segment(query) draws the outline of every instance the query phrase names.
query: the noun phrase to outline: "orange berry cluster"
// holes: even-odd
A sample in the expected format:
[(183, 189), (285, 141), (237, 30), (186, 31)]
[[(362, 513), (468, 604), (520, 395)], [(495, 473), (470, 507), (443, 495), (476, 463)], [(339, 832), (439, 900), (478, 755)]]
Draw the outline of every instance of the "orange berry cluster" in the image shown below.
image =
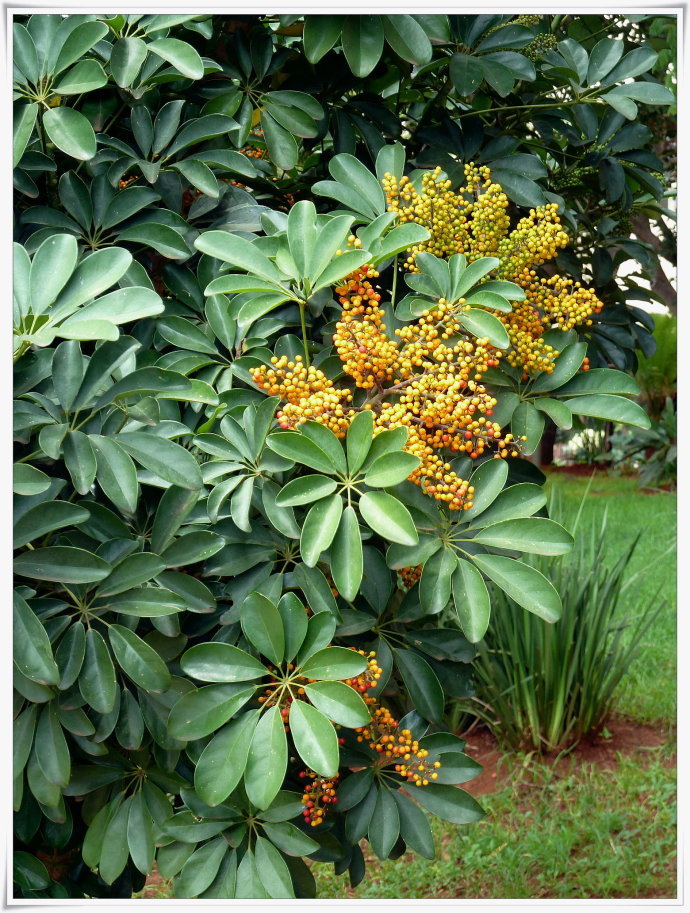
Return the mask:
[(591, 325), (590, 316), (600, 311), (603, 305), (594, 293), (571, 281), (558, 276), (538, 278), (535, 268), (554, 258), (568, 243), (568, 236), (561, 226), (557, 204), (551, 203), (535, 208), (511, 232), (507, 210), (509, 202), (500, 185), (491, 181), (489, 169), (471, 162), (465, 166), (466, 185), (455, 192), (450, 190), (450, 181), (442, 179), (440, 167), (423, 176), (419, 192), (405, 176), (399, 182), (388, 173), (382, 181), (390, 211), (397, 212), (401, 221), (414, 221), (430, 230), (430, 239), (410, 249), (404, 267), (416, 272), (416, 254), (426, 250), (440, 257), (448, 257), (456, 253), (463, 253), (469, 262), (484, 256), (495, 256), (501, 263), (492, 277), (516, 282), (526, 290), (526, 301), (514, 303), (512, 314), (496, 313), (506, 327), (512, 345), (507, 357), (510, 364), (522, 368), (525, 377), (540, 371), (552, 372), (559, 352), (540, 339), (546, 329), (556, 327), (564, 331), (579, 325)]
[(420, 747), (419, 742), (413, 738), (410, 729), (399, 729), (399, 724), (387, 708), (380, 706), (375, 710), (371, 724), (356, 730), (358, 742), (368, 742), (369, 748), (377, 752), (380, 756), (384, 765), (396, 760), (395, 770), (415, 785), (426, 786), (430, 780), (435, 780), (438, 776), (436, 769), (441, 766), (440, 762), (428, 763), (428, 751)]
[(391, 381), (398, 366), (398, 345), (385, 334), (386, 327), (383, 322), (384, 312), (378, 305), (381, 298), (369, 280), (378, 277), (379, 273), (371, 267), (365, 265), (345, 279), (343, 284), (335, 288), (343, 308), (342, 317), (337, 324), (333, 340), (345, 371), (353, 377), (358, 387), (368, 389)]
[(299, 774), (300, 779), (310, 779), (311, 782), (306, 784), (303, 791), (302, 800), (304, 807), (302, 814), (306, 823), (313, 827), (320, 825), (323, 821), (325, 815), (329, 808), (338, 802), (335, 787), (339, 774), (326, 778), (318, 776), (313, 770), (303, 770)]
[(421, 576), (423, 565), (420, 565), (404, 567), (397, 572), (404, 586), (409, 589), (417, 583)]
[[(356, 677), (346, 680), (345, 683), (364, 696), (365, 692), (376, 686), (382, 674), (382, 670), (377, 664), (375, 650), (368, 653), (362, 650), (355, 650), (361, 655), (367, 657), (368, 664), (366, 669)], [(365, 701), (371, 702), (375, 699), (364, 697)]]

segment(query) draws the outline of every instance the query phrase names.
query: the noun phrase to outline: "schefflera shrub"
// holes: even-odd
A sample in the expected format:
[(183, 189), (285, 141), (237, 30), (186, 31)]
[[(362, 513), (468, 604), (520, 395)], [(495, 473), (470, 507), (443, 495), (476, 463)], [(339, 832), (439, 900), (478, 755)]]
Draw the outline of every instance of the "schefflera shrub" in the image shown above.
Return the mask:
[[(464, 742), (441, 725), (447, 700), (470, 694), (469, 664), (490, 620), (487, 578), (545, 621), (558, 619), (561, 599), (544, 575), (518, 559), (521, 553), (558, 556), (571, 549), (571, 535), (545, 515), (540, 473), (522, 455), (534, 450), (543, 426), (533, 416), (552, 415), (560, 421), (593, 405), (643, 423), (643, 413), (619, 392), (634, 392), (629, 377), (613, 370), (582, 371), (585, 347), (559, 326), (566, 296), (556, 297), (549, 345), (515, 316), (530, 305), (530, 289), (501, 276), (501, 259), (470, 247), (442, 258), (432, 253), (434, 227), (387, 212), (355, 230), (353, 213), (318, 214), (309, 200), (266, 222), (270, 233), (252, 240), (217, 230), (200, 235), (195, 246), (212, 260), (205, 270), (208, 303), (201, 319), (165, 315), (147, 333), (144, 323), (164, 307), (154, 290), (128, 284), (132, 258), (119, 248), (80, 256), (71, 236), (52, 234), (32, 256), (17, 246), (17, 433), (24, 452), (15, 466), (15, 573), (15, 792), (18, 881), (29, 891), (105, 896), (138, 888), (154, 863), (182, 897), (312, 897), (315, 880), (304, 858), (331, 862), (356, 885), (364, 875), (363, 838), (382, 860), (412, 850), (432, 859), (434, 847), (426, 811), (461, 826), (480, 819), (483, 809), (460, 785), (481, 769), (464, 751)], [(211, 375), (189, 378), (201, 362), (229, 360), (234, 341), (257, 331), (272, 336), (296, 321), (305, 333), (277, 335), (274, 350), (258, 344), (231, 360), (237, 383), (219, 393)], [(535, 212), (511, 235), (504, 225), (504, 261), (529, 238), (561, 237), (555, 213)], [(393, 304), (377, 280), (388, 263), (406, 262), (411, 293)], [(174, 348), (158, 356), (143, 346), (153, 330)], [(52, 250), (65, 253), (62, 269), (45, 268)], [(502, 196), (486, 177), (487, 204)], [(133, 320), (133, 336), (119, 332)]]
[[(519, 559), (525, 553), (557, 557), (569, 551), (571, 536), (546, 516), (541, 474), (530, 461), (548, 420), (566, 429), (581, 415), (646, 426), (631, 377), (603, 365), (587, 371), (594, 319), (607, 315), (604, 300), (567, 279), (538, 272), (568, 242), (552, 200), (520, 214), (488, 172), (468, 165), (464, 186), (438, 171), (415, 176), (400, 145), (382, 142), (372, 171), (351, 154), (328, 157), (330, 177), (288, 199), (285, 170), (295, 170), (303, 133), (313, 136), (322, 107), (302, 92), (267, 90), (260, 99), (264, 159), (242, 154), (253, 119), (243, 100), (199, 99), (191, 87), (217, 72), (237, 78), (170, 31), (203, 45), (214, 34), (206, 17), (35, 17), (16, 31), (18, 108), (15, 181), (23, 203), (14, 270), (15, 392), (14, 733), (15, 891), (23, 897), (127, 897), (140, 888), (155, 864), (180, 898), (313, 897), (312, 862), (330, 862), (355, 885), (364, 877), (363, 840), (383, 860), (409, 851), (434, 856), (427, 812), (458, 826), (478, 821), (483, 810), (461, 786), (480, 771), (443, 723), (445, 702), (471, 694), (470, 662), (491, 618), (486, 579), (548, 623), (560, 615), (560, 597), (546, 577)], [(274, 45), (243, 58), (238, 37), (243, 71), (267, 74)], [(90, 96), (103, 88), (138, 103), (104, 105)], [(230, 184), (229, 174), (243, 181), (262, 198)], [(269, 193), (280, 170), (281, 198)]]

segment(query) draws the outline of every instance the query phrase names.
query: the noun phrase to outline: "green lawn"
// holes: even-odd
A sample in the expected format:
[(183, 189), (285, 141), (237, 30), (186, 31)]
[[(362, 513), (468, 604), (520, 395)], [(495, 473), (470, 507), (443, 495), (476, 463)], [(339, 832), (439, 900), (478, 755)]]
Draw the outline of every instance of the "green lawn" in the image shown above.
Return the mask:
[[(672, 763), (675, 717), (675, 580), (676, 496), (669, 493), (642, 494), (635, 480), (596, 473), (580, 522), (597, 521), (608, 508), (610, 525), (609, 554), (612, 561), (640, 529), (642, 536), (631, 565), (632, 582), (627, 590), (627, 611), (633, 614), (650, 601), (665, 600), (665, 607), (645, 639), (639, 656), (617, 695), (616, 711), (639, 723), (652, 724), (666, 736), (666, 745), (620, 758), (616, 771), (574, 763), (566, 774), (528, 757), (505, 754), (502, 763), (510, 773), (509, 785), (480, 799), (488, 816), (476, 826), (457, 827), (435, 820), (433, 824), (440, 855), (431, 862), (409, 853), (397, 861), (381, 863), (369, 854), (367, 876), (354, 892), (346, 888), (346, 879), (333, 876), (331, 866), (317, 865), (316, 870), (320, 896), (370, 898), (647, 898), (676, 896), (675, 847), (675, 771)], [(576, 512), (590, 479), (554, 472), (549, 475), (549, 489), (557, 485), (567, 512)]]
[[(530, 764), (530, 775), (494, 794), (480, 798), (488, 816), (476, 825), (456, 827), (434, 820), (433, 828), (439, 855), (433, 862), (409, 853), (394, 862), (379, 863), (369, 852), (366, 878), (355, 891), (348, 890), (346, 878), (334, 876), (332, 866), (315, 866), (320, 897), (387, 898), (577, 898), (674, 897), (676, 892), (674, 812), (675, 780), (673, 770), (663, 763), (664, 749), (656, 749), (642, 764), (638, 758), (622, 758), (617, 771), (598, 769), (589, 763), (570, 775), (556, 775), (547, 766)], [(516, 758), (515, 775), (523, 770)]]

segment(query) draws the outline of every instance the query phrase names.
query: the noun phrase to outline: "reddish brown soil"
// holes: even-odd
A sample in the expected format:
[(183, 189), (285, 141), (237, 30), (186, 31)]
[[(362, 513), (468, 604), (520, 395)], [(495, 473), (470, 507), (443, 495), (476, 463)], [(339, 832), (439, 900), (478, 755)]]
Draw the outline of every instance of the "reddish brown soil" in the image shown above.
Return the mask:
[[(666, 740), (663, 733), (650, 726), (633, 722), (622, 717), (611, 716), (598, 734), (587, 736), (569, 753), (559, 758), (556, 752), (547, 753), (541, 756), (541, 761), (554, 762), (555, 770), (577, 768), (584, 763), (591, 763), (605, 769), (614, 770), (618, 767), (618, 753), (625, 755), (662, 746)], [(467, 741), (466, 753), (484, 767), (483, 772), (475, 779), (463, 785), (463, 789), (476, 796), (497, 791), (509, 780), (510, 772), (494, 737), (488, 729), (477, 727), (464, 736)], [(675, 764), (675, 755), (668, 759), (670, 765)], [(604, 737), (603, 732), (611, 733), (611, 737)]]

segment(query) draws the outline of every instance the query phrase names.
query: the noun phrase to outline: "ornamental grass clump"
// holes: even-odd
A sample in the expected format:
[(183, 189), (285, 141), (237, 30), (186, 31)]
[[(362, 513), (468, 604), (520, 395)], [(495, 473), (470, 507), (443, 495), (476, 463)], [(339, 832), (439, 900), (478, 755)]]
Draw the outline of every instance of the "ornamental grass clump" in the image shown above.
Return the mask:
[[(571, 528), (576, 542), (573, 551), (556, 564), (538, 558), (530, 562), (547, 574), (564, 599), (562, 617), (551, 626), (521, 610), (509, 596), (497, 590), (492, 593), (496, 607), (490, 630), (478, 647), (478, 655), (474, 663), (476, 698), (462, 705), (489, 726), (500, 742), (509, 748), (549, 752), (569, 749), (601, 728), (614, 705), (616, 690), (639, 654), (643, 638), (664, 606), (655, 599), (641, 605), (635, 601), (635, 580), (641, 572), (630, 577), (629, 566), (639, 542), (639, 534), (633, 536), (618, 558), (612, 559), (607, 545), (609, 529), (608, 511), (604, 511), (601, 522), (590, 521), (578, 529), (583, 503)], [(548, 512), (569, 526), (557, 499), (552, 498)]]

